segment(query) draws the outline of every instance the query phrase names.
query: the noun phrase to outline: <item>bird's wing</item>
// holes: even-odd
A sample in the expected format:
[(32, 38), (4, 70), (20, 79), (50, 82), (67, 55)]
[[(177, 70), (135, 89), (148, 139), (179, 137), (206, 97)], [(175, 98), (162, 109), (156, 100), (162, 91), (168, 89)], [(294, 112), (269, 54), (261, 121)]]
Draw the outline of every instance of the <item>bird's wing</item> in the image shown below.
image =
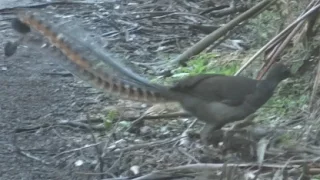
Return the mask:
[(253, 79), (248, 78), (239, 76), (228, 76), (217, 74), (202, 74), (204, 75), (199, 75), (186, 78), (180, 81), (174, 86), (170, 90), (177, 91), (191, 95), (202, 99), (209, 102), (220, 102), (232, 106), (237, 106), (243, 103), (247, 97), (255, 92), (256, 88), (257, 81)]

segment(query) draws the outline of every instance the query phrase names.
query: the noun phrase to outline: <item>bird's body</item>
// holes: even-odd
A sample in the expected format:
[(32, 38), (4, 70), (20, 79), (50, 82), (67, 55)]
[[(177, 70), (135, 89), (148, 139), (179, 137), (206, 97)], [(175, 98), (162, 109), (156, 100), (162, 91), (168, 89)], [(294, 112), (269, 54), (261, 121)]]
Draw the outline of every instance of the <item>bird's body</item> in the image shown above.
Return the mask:
[[(253, 113), (268, 101), (273, 94), (274, 90), (277, 86), (286, 76), (278, 78), (270, 75), (264, 80), (256, 80), (239, 76), (228, 76), (217, 74), (204, 74), (186, 78), (180, 81), (174, 86), (170, 90), (186, 94), (189, 98), (185, 98), (181, 101), (181, 105), (188, 111), (200, 119), (208, 123), (221, 124), (240, 120)], [(287, 69), (283, 64), (276, 64), (270, 73), (278, 73), (276, 69), (283, 70), (285, 74)], [(217, 125), (217, 129), (221, 127), (221, 125)], [(280, 71), (279, 76), (283, 75)]]
[(185, 93), (187, 96), (180, 102), (183, 108), (192, 114), (200, 120), (206, 122), (206, 125), (202, 132), (202, 140), (207, 143), (210, 138), (210, 133), (215, 130), (219, 129), (226, 124), (244, 119), (252, 114), (267, 102), (272, 96), (278, 84), (283, 80), (290, 76), (291, 74), (289, 70), (285, 65), (278, 63), (273, 66), (267, 76), (265, 80), (256, 80), (239, 76), (228, 76), (217, 74), (209, 74), (199, 75), (187, 78), (178, 82), (175, 86), (171, 88), (172, 91)]

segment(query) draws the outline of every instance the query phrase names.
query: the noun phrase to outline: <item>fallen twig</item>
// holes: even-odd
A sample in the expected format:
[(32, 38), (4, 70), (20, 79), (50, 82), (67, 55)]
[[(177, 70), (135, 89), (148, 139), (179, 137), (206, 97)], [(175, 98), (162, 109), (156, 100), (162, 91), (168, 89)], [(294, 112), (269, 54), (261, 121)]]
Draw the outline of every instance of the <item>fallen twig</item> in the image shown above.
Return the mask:
[[(157, 115), (145, 115), (133, 117), (124, 117), (123, 120), (130, 121), (139, 121), (149, 119), (149, 120), (158, 119), (167, 119), (181, 117), (185, 118), (186, 117), (192, 117), (191, 115), (185, 112), (178, 112), (176, 113), (165, 114)], [(103, 119), (96, 118), (98, 119), (92, 119), (86, 120), (88, 119), (81, 120), (77, 120), (71, 123), (70, 124), (78, 122), (79, 123), (88, 123), (88, 121), (98, 123), (102, 123), (103, 121)], [(69, 124), (70, 123), (64, 122), (65, 123)]]
[(100, 142), (98, 143), (92, 144), (83, 146), (83, 147), (73, 149), (61, 152), (61, 153), (55, 155), (54, 158), (56, 158), (60, 156), (65, 154), (74, 152), (82, 150), (88, 148), (99, 145), (100, 144), (102, 143)]
[(264, 76), (267, 71), (276, 60), (283, 51), (287, 45), (288, 45), (291, 40), (302, 27), (304, 23), (305, 22), (300, 22), (287, 36), (281, 43), (276, 46), (275, 47), (274, 51), (273, 51), (272, 55), (269, 56), (270, 59), (265, 61), (267, 61), (267, 63), (265, 67), (264, 67), (262, 71), (261, 70), (258, 76), (257, 75), (257, 80), (259, 80)]
[(311, 113), (316, 107), (313, 105), (315, 105), (317, 100), (316, 96), (317, 96), (320, 84), (320, 61), (318, 61), (318, 65), (316, 69), (316, 76), (315, 76), (313, 85), (311, 94), (310, 98), (310, 102), (309, 107)]
[(191, 160), (197, 163), (202, 163), (194, 157), (183, 149), (182, 148), (178, 148), (179, 152), (180, 152)]
[(48, 6), (57, 5), (81, 5), (86, 4), (90, 5), (90, 4), (92, 5), (97, 3), (83, 2), (85, 1), (80, 2), (82, 1), (71, 2), (73, 1), (60, 1), (58, 2), (49, 2), (37, 4), (32, 5), (18, 6), (8, 8), (4, 8), (0, 9), (0, 14), (1, 14), (7, 11), (14, 11), (20, 9), (26, 9), (24, 8), (28, 9), (29, 7), (29, 9), (36, 8), (43, 8)]
[(166, 144), (173, 143), (176, 141), (177, 141), (181, 138), (172, 138), (174, 139), (170, 139), (164, 140), (156, 141), (148, 143), (141, 144), (137, 144), (121, 149), (116, 149), (116, 150), (111, 152), (107, 152), (106, 155), (108, 155), (114, 153), (121, 153), (129, 151), (137, 150), (140, 149), (144, 148), (148, 147), (147, 148), (159, 146)]
[[(93, 131), (92, 126), (89, 126), (88, 129), (90, 133), (92, 140), (96, 146), (93, 146), (96, 152), (97, 160), (98, 163), (96, 167), (99, 167), (100, 179), (103, 179), (104, 177), (104, 166), (103, 155), (102, 148), (98, 142), (94, 134), (93, 135)], [(89, 118), (88, 114), (87, 117), (88, 118)]]
[(175, 59), (173, 61), (174, 64), (179, 63), (177, 64), (184, 65), (189, 58), (201, 52), (202, 51), (229, 31), (231, 30), (240, 23), (248, 19), (249, 18), (261, 9), (266, 7), (269, 6), (275, 2), (275, 0), (264, 0), (258, 4), (231, 21), (224, 26), (211, 33), (191, 47), (182, 54), (180, 55)]
[(46, 165), (51, 165), (53, 164), (42, 159), (31, 154), (24, 151), (19, 148), (17, 148), (18, 155), (19, 154), (20, 154), (31, 159), (42, 163)]
[(241, 12), (243, 12), (247, 10), (248, 8), (245, 6), (241, 6), (237, 7), (233, 5), (231, 6), (230, 7), (218, 10), (211, 11), (210, 13), (207, 13), (213, 16), (214, 17), (220, 17), (236, 13)]
[(312, 8), (303, 15), (301, 16), (293, 22), (277, 35), (273, 38), (266, 44), (260, 49), (248, 60), (247, 61), (235, 74), (236, 75), (238, 75), (248, 66), (262, 53), (272, 44), (276, 41), (281, 37), (287, 34), (293, 28), (299, 23), (304, 20), (308, 17), (315, 11), (320, 7), (320, 4), (318, 4), (318, 5)]
[(155, 171), (143, 176), (137, 178), (131, 179), (134, 180), (140, 180), (155, 179), (160, 177), (164, 178), (165, 177), (170, 177), (180, 173), (180, 172), (187, 173), (203, 171), (211, 171), (220, 169), (224, 167), (237, 167), (241, 168), (248, 167), (255, 167), (276, 168), (298, 168), (301, 166), (297, 165), (277, 164), (266, 163), (266, 164), (251, 163), (233, 164), (234, 163), (226, 164), (207, 164), (201, 163), (203, 164), (198, 163), (200, 164), (193, 164), (182, 166), (175, 167), (164, 170)]

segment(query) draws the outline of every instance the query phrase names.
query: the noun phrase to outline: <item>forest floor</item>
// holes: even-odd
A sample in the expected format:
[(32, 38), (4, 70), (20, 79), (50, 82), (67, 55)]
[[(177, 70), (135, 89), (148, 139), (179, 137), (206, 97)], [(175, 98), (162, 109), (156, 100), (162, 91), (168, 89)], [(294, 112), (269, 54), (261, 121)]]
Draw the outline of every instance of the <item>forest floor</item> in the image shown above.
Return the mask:
[[(218, 148), (204, 148), (196, 137), (186, 147), (182, 146), (179, 138), (192, 122), (193, 118), (174, 117), (146, 120), (141, 128), (134, 132), (123, 131), (132, 121), (144, 114), (151, 105), (112, 98), (102, 93), (70, 74), (40, 49), (23, 46), (12, 57), (5, 57), (2, 50), (0, 55), (0, 180), (30, 180), (57, 179), (64, 180), (77, 179), (126, 179), (126, 177), (137, 177), (158, 170), (196, 163), (214, 163), (218, 165), (225, 162), (238, 163), (243, 165), (242, 169), (232, 170), (234, 174), (249, 174), (256, 170), (249, 167), (257, 167), (255, 153), (249, 150), (248, 146), (240, 151), (233, 149), (233, 153), (225, 152)], [(43, 5), (33, 9), (44, 9), (66, 16), (73, 16), (84, 28), (92, 33), (99, 34), (107, 43), (105, 47), (110, 52), (124, 59), (124, 63), (135, 71), (146, 76), (151, 77), (157, 74), (159, 69), (153, 66), (161, 60), (181, 53), (206, 35), (205, 30), (197, 29), (197, 22), (215, 24), (208, 17), (192, 14), (210, 6), (210, 2), (202, 1), (197, 8), (193, 1), (143, 1), (135, 0), (128, 3), (124, 1), (112, 1), (96, 4), (89, 0), (84, 3), (75, 4), (69, 3), (51, 6)], [(311, 143), (313, 148), (287, 149), (283, 151), (273, 151), (266, 155), (270, 166), (260, 169), (266, 179), (276, 172), (283, 169), (285, 164), (291, 157), (296, 156), (296, 161), (309, 159), (314, 160), (320, 155), (317, 145), (318, 140)], [(10, 23), (15, 11), (9, 8), (19, 6), (31, 6), (47, 2), (38, 0), (1, 0), (0, 4), (1, 24), (0, 28), (1, 48), (3, 49), (5, 42), (19, 38), (18, 34), (12, 30)], [(183, 171), (179, 173), (173, 173), (176, 179), (218, 179), (222, 172), (218, 170), (213, 172), (209, 167), (206, 173)], [(309, 118), (317, 119), (318, 113), (307, 113), (302, 110), (295, 117), (294, 122), (290, 119), (291, 124), (286, 122), (287, 127), (297, 127), (303, 118)], [(161, 106), (154, 106), (151, 114), (160, 115), (171, 110), (175, 112), (180, 108), (165, 109)], [(219, 49), (228, 53), (235, 51), (230, 44), (222, 44)], [(300, 166), (296, 165), (291, 167), (290, 176), (298, 176), (302, 172), (291, 170)], [(162, 14), (147, 13), (150, 9), (168, 11)], [(171, 11), (183, 11), (191, 14), (172, 14)], [(229, 18), (222, 18), (218, 21), (225, 22)], [(200, 130), (201, 123), (194, 128)], [(215, 27), (210, 25), (211, 32)], [(134, 173), (138, 167), (139, 173)], [(309, 140), (303, 144), (310, 144)], [(302, 127), (299, 131), (304, 131)]]

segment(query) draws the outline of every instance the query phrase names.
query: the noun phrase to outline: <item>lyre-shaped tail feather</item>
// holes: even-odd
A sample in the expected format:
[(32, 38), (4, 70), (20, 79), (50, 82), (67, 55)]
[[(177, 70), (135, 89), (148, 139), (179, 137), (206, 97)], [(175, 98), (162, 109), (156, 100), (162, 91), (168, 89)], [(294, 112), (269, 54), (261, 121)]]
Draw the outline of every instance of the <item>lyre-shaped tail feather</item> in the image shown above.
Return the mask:
[[(149, 81), (134, 73), (120, 64), (118, 60), (113, 57), (111, 58), (101, 47), (97, 45), (97, 41), (101, 42), (101, 39), (93, 39), (88, 32), (82, 32), (82, 29), (79, 27), (74, 25), (75, 23), (73, 20), (68, 23), (60, 23), (52, 22), (52, 16), (45, 18), (48, 14), (44, 13), (39, 14), (35, 12), (20, 12), (18, 16), (20, 20), (25, 23), (29, 26), (36, 25), (34, 29), (41, 33), (46, 37), (43, 30), (41, 27), (47, 28), (52, 33), (58, 36), (63, 39), (64, 43), (72, 47), (72, 50), (76, 52), (81, 56), (91, 63), (91, 67), (93, 71), (97, 69), (106, 68), (105, 64), (109, 68), (116, 69), (112, 72), (115, 73), (120, 74), (124, 77), (128, 77), (131, 81), (145, 86), (149, 86), (153, 87), (153, 85), (149, 83)], [(25, 32), (27, 28), (22, 25), (17, 26), (13, 24), (13, 27), (16, 27), (20, 28), (19, 32), (23, 31)], [(50, 42), (53, 44), (56, 46), (55, 42)], [(50, 41), (52, 39), (47, 37)], [(107, 71), (110, 72), (110, 69)], [(59, 49), (61, 48), (57, 46)]]
[[(92, 44), (87, 44), (79, 39), (71, 35), (71, 32), (65, 33), (60, 32), (58, 28), (53, 26), (49, 23), (48, 23), (43, 19), (31, 12), (20, 12), (17, 19), (13, 24), (14, 29), (21, 33), (28, 33), (28, 26), (39, 32), (50, 41), (63, 56), (59, 57), (60, 64), (63, 60), (63, 64), (67, 70), (84, 80), (108, 92), (119, 96), (126, 99), (150, 102), (173, 101), (175, 100), (177, 96), (168, 91), (166, 87), (152, 84), (135, 74), (125, 69), (119, 64), (114, 62), (109, 56), (105, 56), (103, 52), (97, 47), (92, 47)], [(126, 76), (129, 77), (124, 79), (107, 72), (104, 68), (107, 62), (110, 66)]]

